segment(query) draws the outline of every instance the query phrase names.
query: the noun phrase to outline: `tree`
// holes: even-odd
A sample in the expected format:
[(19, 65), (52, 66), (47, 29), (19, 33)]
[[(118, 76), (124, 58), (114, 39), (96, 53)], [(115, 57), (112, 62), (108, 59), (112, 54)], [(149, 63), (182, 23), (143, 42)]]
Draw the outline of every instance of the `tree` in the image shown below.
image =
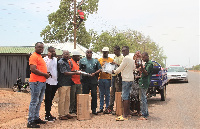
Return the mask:
[(129, 50), (131, 53), (135, 53), (138, 50), (142, 51), (140, 52), (142, 53), (147, 51), (150, 57), (150, 60), (154, 60), (158, 62), (163, 67), (165, 67), (164, 61), (167, 57), (164, 55), (163, 48), (161, 47), (159, 47), (159, 45), (152, 41), (149, 36), (147, 37), (146, 37), (141, 33), (137, 31), (129, 30), (124, 31), (120, 31), (115, 28), (110, 31), (111, 32), (107, 31), (103, 32), (100, 36), (96, 36), (95, 41), (97, 42), (93, 42), (93, 51), (98, 52), (96, 51), (101, 51), (102, 48), (106, 46), (110, 48), (110, 53), (113, 53), (113, 50), (114, 46), (118, 45), (119, 46), (122, 48), (122, 46), (129, 46)]
[[(60, 3), (59, 8), (57, 11), (50, 14), (48, 16), (49, 25), (46, 26), (42, 31), (40, 34), (41, 37), (43, 37), (43, 41), (46, 43), (58, 42), (62, 42), (73, 41), (73, 30), (74, 32), (73, 23), (74, 9), (73, 2), (74, 4), (73, 0), (61, 0)], [(88, 42), (91, 38), (88, 32), (86, 31), (84, 21), (80, 26), (78, 31), (77, 34), (77, 41), (82, 45), (88, 47), (90, 43), (91, 42)], [(83, 4), (81, 5), (84, 12), (86, 16), (85, 20), (89, 14), (92, 14), (98, 10), (98, 0), (84, 0)]]

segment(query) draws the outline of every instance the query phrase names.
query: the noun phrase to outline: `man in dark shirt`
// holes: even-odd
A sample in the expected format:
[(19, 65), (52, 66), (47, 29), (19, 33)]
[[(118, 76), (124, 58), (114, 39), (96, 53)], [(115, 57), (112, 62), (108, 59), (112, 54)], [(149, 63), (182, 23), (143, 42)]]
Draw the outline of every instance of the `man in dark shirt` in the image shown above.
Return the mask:
[(141, 68), (142, 74), (140, 79), (139, 80), (140, 95), (141, 107), (140, 105), (141, 109), (142, 117), (137, 120), (147, 120), (147, 116), (149, 116), (148, 109), (147, 98), (146, 94), (149, 87), (149, 86), (151, 79), (153, 68), (153, 64), (149, 59), (148, 53), (146, 52), (145, 51), (142, 55), (142, 59), (145, 63), (146, 61), (144, 68), (142, 62), (141, 64)]
[(86, 53), (86, 57), (81, 59), (79, 62), (79, 64), (80, 70), (85, 71), (85, 72), (90, 74), (91, 75), (87, 76), (82, 75), (81, 84), (82, 82), (82, 93), (85, 94), (89, 94), (90, 89), (91, 90), (91, 94), (92, 98), (91, 105), (92, 113), (96, 115), (97, 115), (96, 109), (97, 107), (97, 89), (98, 81), (97, 76), (101, 70), (101, 66), (98, 60), (97, 60), (93, 58), (92, 57), (92, 52), (91, 50), (87, 50)]
[(69, 111), (70, 97), (70, 88), (72, 84), (71, 75), (80, 75), (80, 72), (71, 72), (71, 70), (70, 66), (68, 62), (69, 56), (69, 51), (64, 50), (63, 53), (63, 58), (61, 58), (58, 62), (58, 85), (61, 86), (58, 90), (59, 98), (58, 107), (59, 119), (61, 120), (65, 120), (73, 118), (71, 117), (73, 116), (69, 115)]

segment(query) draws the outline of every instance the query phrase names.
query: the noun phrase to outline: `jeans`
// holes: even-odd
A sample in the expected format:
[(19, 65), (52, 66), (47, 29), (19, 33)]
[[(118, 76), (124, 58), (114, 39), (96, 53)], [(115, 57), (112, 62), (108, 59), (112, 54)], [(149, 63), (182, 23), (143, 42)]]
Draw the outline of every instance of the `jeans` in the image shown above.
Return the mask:
[(140, 105), (142, 116), (145, 117), (149, 116), (148, 109), (147, 99), (147, 95), (146, 94), (148, 89), (140, 88), (139, 92), (141, 93), (139, 93), (140, 101), (141, 105)]
[(122, 100), (130, 100), (130, 93), (131, 87), (133, 83), (133, 81), (122, 81)]
[(45, 98), (45, 107), (46, 115), (49, 116), (50, 114), (52, 103), (52, 101), (58, 88), (58, 86), (56, 85), (51, 85), (47, 83), (46, 83)]
[(86, 83), (82, 83), (82, 93), (85, 94), (89, 94), (90, 89), (91, 91), (91, 98), (92, 96), (91, 104), (91, 108), (92, 112), (96, 112), (97, 104), (97, 84)]
[(39, 119), (39, 112), (41, 105), (41, 104), (43, 100), (44, 95), (46, 86), (46, 82), (29, 82), (31, 95), (31, 101), (29, 107), (29, 115), (28, 122), (33, 122), (35, 120)]
[(100, 97), (100, 109), (103, 109), (104, 103), (104, 94), (105, 96), (106, 107), (107, 109), (109, 105), (110, 93), (111, 80), (109, 79), (99, 79), (99, 83)]
[(82, 88), (81, 84), (76, 84), (71, 86), (70, 95), (70, 112), (78, 110), (77, 109), (77, 94), (81, 94), (82, 93), (81, 86)]

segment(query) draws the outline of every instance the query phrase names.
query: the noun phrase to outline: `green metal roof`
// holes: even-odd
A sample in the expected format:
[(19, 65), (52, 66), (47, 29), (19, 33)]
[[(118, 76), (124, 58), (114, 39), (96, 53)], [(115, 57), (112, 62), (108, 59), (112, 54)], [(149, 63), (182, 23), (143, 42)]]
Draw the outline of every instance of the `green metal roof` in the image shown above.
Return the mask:
[(1, 46), (0, 49), (0, 53), (22, 53), (29, 54), (34, 52), (35, 51), (35, 47), (33, 46), (28, 47), (27, 45), (27, 47), (15, 46), (7, 46), (9, 47), (5, 46)]
[[(35, 51), (35, 47), (33, 46), (0, 46), (0, 53), (7, 53), (5, 54), (10, 53), (15, 54), (19, 53), (18, 54), (20, 53), (21, 54), (30, 54), (34, 52)], [(62, 55), (62, 50), (54, 49), (56, 50), (56, 54), (58, 55)], [(48, 50), (46, 49), (49, 47), (45, 46), (44, 49), (43, 53), (41, 54), (47, 54)]]

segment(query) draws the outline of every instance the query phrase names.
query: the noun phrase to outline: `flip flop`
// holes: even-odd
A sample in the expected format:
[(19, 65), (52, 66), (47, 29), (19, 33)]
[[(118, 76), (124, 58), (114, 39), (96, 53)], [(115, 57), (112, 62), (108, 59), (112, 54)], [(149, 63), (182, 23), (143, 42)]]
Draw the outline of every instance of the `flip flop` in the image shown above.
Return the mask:
[(124, 118), (122, 115), (118, 117), (117, 116), (116, 121), (121, 121), (128, 120), (128, 118)]
[(147, 118), (143, 117), (141, 117), (136, 120), (147, 120)]

